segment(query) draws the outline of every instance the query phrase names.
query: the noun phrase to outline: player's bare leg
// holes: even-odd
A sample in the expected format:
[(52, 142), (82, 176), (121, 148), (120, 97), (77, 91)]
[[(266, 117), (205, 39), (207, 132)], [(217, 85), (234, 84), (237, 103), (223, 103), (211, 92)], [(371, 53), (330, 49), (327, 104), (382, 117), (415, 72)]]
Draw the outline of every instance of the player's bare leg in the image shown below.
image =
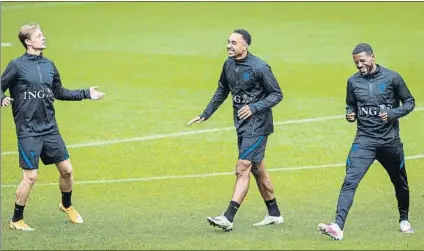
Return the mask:
[(35, 230), (30, 227), (24, 222), (23, 217), (23, 212), (32, 188), (36, 181), (38, 177), (38, 173), (37, 169), (29, 170), (23, 169), (23, 177), (16, 191), (16, 197), (14, 214), (12, 220), (10, 221), (9, 228), (14, 229), (28, 231)]
[(62, 199), (59, 205), (59, 209), (63, 211), (67, 214), (69, 218), (72, 223), (83, 223), (83, 220), (81, 216), (72, 205), (71, 199), (74, 180), (73, 179), (73, 170), (72, 165), (69, 159), (63, 161), (56, 164), (57, 167), (60, 174), (59, 177), (59, 187), (62, 194)]
[(72, 165), (70, 159), (68, 159), (63, 161), (56, 164), (57, 167), (60, 175), (59, 176), (59, 187), (62, 193), (63, 192), (71, 192), (73, 187), (74, 180), (73, 179), (73, 170)]
[(283, 217), (282, 217), (277, 204), (274, 193), (274, 188), (269, 174), (265, 168), (265, 160), (263, 160), (259, 163), (255, 163), (252, 168), (252, 173), (255, 177), (258, 188), (262, 197), (263, 198), (268, 210), (268, 213), (262, 221), (253, 225), (257, 226), (267, 225), (274, 224), (279, 224), (283, 223)]
[(23, 177), (16, 191), (16, 204), (24, 206), (27, 202), (30, 192), (38, 177), (38, 170), (36, 169), (34, 170), (23, 170)]
[(245, 197), (248, 191), (250, 179), (250, 173), (252, 166), (252, 162), (247, 160), (239, 160), (236, 167), (236, 181), (231, 202), (230, 203), (227, 210), (223, 215), (215, 217), (209, 217), (207, 218), (210, 224), (216, 226), (220, 227), (226, 231), (232, 230), (234, 217), (241, 204)]
[(253, 167), (252, 168), (252, 173), (255, 178), (257, 185), (261, 195), (265, 201), (271, 200), (275, 198), (273, 185), (271, 181), (269, 173), (265, 170), (265, 160), (263, 160), (259, 163), (255, 163)]
[(233, 201), (239, 203), (237, 204), (241, 204), (245, 197), (248, 191), (250, 179), (250, 173), (252, 166), (252, 162), (247, 160), (239, 160), (236, 167), (236, 182), (233, 193), (232, 200)]

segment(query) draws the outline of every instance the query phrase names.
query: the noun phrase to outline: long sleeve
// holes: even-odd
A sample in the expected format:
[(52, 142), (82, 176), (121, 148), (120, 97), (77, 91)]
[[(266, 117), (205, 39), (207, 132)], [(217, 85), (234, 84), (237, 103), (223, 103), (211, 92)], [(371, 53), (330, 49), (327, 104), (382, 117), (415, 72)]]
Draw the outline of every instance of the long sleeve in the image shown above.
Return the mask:
[(219, 108), (229, 95), (230, 91), (226, 77), (225, 72), (225, 63), (224, 66), (222, 70), (218, 84), (218, 86), (212, 98), (206, 108), (200, 116), (200, 117), (207, 119), (212, 116), (213, 113)]
[(274, 75), (270, 67), (267, 64), (265, 67), (261, 67), (258, 71), (258, 77), (262, 84), (264, 89), (268, 94), (264, 99), (257, 102), (249, 105), (251, 110), (253, 114), (258, 113), (271, 108), (279, 103), (283, 98), (283, 94), (279, 86), (279, 84)]
[(60, 75), (56, 67), (54, 65), (54, 70), (53, 89), (53, 93), (55, 98), (59, 100), (65, 100), (78, 101), (84, 99), (89, 99), (90, 97), (90, 93), (89, 89), (73, 90), (69, 90), (63, 87), (61, 82)]
[[(353, 112), (356, 114), (357, 114), (357, 103), (355, 95), (353, 91), (352, 82), (351, 83), (348, 79), (347, 83), (346, 100), (346, 114), (349, 114)], [(349, 122), (351, 122), (350, 120)]]
[(398, 74), (394, 80), (395, 92), (395, 98), (403, 103), (402, 104), (402, 105), (396, 108), (392, 109), (388, 111), (388, 115), (389, 119), (397, 119), (402, 117), (410, 113), (415, 107), (415, 101), (402, 77)]
[(5, 97), (4, 93), (16, 80), (17, 71), (16, 67), (13, 62), (12, 60), (7, 66), (4, 72), (2, 73), (1, 78), (1, 83), (0, 102)]

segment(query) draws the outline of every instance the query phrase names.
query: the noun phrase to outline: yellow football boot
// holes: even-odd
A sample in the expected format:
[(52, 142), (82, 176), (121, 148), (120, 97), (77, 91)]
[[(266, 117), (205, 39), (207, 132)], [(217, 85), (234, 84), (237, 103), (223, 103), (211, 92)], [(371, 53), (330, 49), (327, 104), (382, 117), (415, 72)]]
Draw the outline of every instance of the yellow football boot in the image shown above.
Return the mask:
[(59, 209), (66, 213), (68, 216), (71, 222), (75, 224), (81, 224), (83, 223), (83, 219), (79, 213), (77, 212), (75, 208), (71, 206), (68, 208), (64, 208), (63, 204), (61, 202), (59, 205)]
[(30, 227), (25, 223), (23, 219), (20, 220), (16, 222), (10, 221), (9, 227), (12, 229), (27, 231), (31, 231), (34, 230), (34, 229)]

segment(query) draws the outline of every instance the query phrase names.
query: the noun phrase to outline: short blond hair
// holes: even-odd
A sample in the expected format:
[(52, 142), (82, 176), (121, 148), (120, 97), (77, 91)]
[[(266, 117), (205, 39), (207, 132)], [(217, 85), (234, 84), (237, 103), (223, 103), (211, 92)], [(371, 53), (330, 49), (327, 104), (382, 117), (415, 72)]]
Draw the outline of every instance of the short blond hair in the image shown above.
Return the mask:
[(22, 26), (21, 27), (19, 32), (18, 37), (20, 41), (27, 50), (27, 46), (25, 42), (26, 39), (30, 39), (31, 36), (36, 29), (40, 29), (40, 25), (36, 23), (28, 23), (30, 24), (25, 24)]

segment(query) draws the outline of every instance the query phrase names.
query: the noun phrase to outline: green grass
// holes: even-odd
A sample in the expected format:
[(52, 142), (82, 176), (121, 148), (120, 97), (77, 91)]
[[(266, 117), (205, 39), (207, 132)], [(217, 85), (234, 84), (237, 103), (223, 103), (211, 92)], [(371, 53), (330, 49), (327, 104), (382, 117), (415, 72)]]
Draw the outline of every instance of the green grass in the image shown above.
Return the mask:
[[(252, 35), (251, 52), (266, 60), (271, 65), (284, 93), (284, 101), (273, 109), (275, 121), (340, 115), (344, 113), (346, 80), (355, 70), (351, 57), (351, 49), (360, 42), (368, 42), (375, 48), (377, 63), (400, 72), (416, 99), (417, 107), (424, 107), (422, 47), (424, 36), (422, 28), (424, 3), (367, 3), (363, 2), (335, 3), (326, 2), (234, 3), (141, 3), (1, 3), (1, 42), (11, 42), (13, 47), (1, 47), (1, 72), (10, 61), (24, 52), (16, 37), (21, 24), (38, 21), (47, 37), (49, 49), (44, 52), (58, 67), (65, 87), (72, 89), (98, 85), (108, 94), (101, 102), (55, 102), (60, 131), (68, 145), (233, 126), (230, 98), (210, 120), (187, 129), (185, 123), (203, 110), (215, 90), (226, 52), (226, 39), (234, 28), (246, 28)], [(423, 158), (408, 160), (407, 167), (411, 191), (411, 218), (416, 234), (407, 236), (398, 231), (396, 203), (393, 188), (383, 168), (378, 164), (374, 164), (358, 188), (345, 230), (345, 239), (341, 242), (334, 242), (316, 232), (317, 223), (333, 221), (338, 194), (344, 175), (344, 167), (270, 172), (285, 221), (284, 225), (256, 228), (251, 225), (260, 220), (267, 211), (252, 178), (249, 193), (237, 215), (233, 232), (224, 233), (208, 226), (205, 217), (218, 215), (225, 210), (231, 197), (235, 176), (229, 175), (181, 179), (181, 175), (233, 172), (237, 156), (235, 130), (223, 130), (218, 132), (88, 147), (69, 148), (76, 182), (72, 200), (84, 218), (84, 225), (71, 225), (57, 207), (60, 195), (56, 184), (58, 173), (54, 166), (40, 166), (39, 178), (25, 210), (25, 220), (37, 230), (27, 233), (7, 230), (13, 207), (15, 187), (21, 176), (17, 154), (1, 155), (1, 249), (41, 249), (45, 250), (84, 249), (366, 249), (423, 249), (424, 237)], [(268, 169), (343, 163), (355, 133), (355, 125), (338, 119), (311, 123), (292, 124), (277, 126), (268, 143), (266, 157)], [(416, 110), (401, 121), (401, 133), (407, 156), (424, 155), (423, 135), (424, 111)], [(16, 151), (16, 136), (10, 108), (1, 108), (1, 152)], [(180, 176), (174, 179), (122, 182), (122, 179), (160, 177), (169, 175)], [(121, 180), (113, 183), (86, 183), (86, 181)]]

